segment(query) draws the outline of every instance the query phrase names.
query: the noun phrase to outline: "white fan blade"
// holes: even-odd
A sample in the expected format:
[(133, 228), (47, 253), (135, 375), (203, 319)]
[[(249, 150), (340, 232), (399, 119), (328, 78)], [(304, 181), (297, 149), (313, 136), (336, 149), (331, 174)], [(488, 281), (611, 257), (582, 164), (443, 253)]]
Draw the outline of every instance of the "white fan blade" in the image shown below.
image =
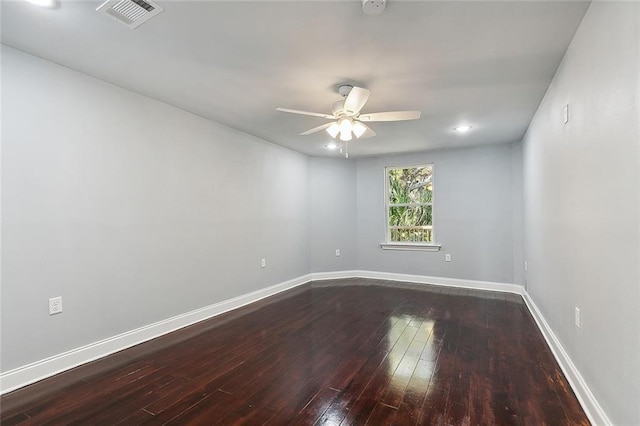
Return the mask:
[(396, 111), (392, 112), (383, 112), (363, 114), (358, 117), (358, 120), (370, 122), (377, 121), (397, 121), (412, 120), (419, 119), (421, 115), (421, 111)]
[(369, 138), (376, 136), (376, 133), (370, 128), (363, 123), (361, 123), (366, 129), (365, 131), (360, 138), (364, 139)]
[(345, 114), (352, 116), (358, 114), (367, 101), (370, 95), (370, 91), (366, 89), (354, 86), (349, 93), (345, 100), (344, 105), (344, 110)]
[(297, 114), (303, 115), (314, 116), (320, 117), (328, 119), (334, 119), (336, 118), (332, 115), (320, 113), (304, 111), (277, 107), (276, 110), (278, 111)]
[(301, 135), (307, 135), (318, 132), (327, 128), (333, 124), (334, 124), (334, 122), (330, 122), (330, 123), (325, 124), (311, 129), (302, 133), (299, 134)]

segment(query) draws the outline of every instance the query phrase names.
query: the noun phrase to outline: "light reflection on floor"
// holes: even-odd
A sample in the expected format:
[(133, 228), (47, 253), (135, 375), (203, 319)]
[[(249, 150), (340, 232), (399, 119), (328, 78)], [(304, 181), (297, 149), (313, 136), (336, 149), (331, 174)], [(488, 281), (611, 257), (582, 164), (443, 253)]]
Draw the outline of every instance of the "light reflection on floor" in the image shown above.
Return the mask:
[(387, 359), (387, 369), (390, 380), (389, 385), (394, 392), (402, 392), (414, 390), (427, 386), (435, 370), (437, 351), (437, 343), (434, 338), (433, 333), (434, 321), (406, 315), (392, 316), (389, 320), (390, 331), (387, 336), (389, 352)]

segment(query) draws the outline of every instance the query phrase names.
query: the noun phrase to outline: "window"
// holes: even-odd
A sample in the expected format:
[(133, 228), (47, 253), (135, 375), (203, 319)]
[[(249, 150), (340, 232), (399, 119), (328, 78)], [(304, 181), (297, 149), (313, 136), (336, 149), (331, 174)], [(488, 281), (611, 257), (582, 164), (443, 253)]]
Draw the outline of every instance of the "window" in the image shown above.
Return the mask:
[(383, 248), (415, 248), (420, 246), (437, 247), (434, 243), (433, 228), (433, 164), (401, 168), (386, 167), (386, 194), (387, 244), (382, 244)]

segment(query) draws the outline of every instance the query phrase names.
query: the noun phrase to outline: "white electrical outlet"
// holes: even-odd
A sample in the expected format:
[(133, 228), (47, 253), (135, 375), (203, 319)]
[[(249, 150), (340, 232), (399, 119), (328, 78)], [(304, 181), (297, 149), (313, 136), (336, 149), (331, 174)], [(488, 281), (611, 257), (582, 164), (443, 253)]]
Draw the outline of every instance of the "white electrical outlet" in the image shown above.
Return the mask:
[(335, 252), (335, 256), (338, 257), (340, 256), (340, 249), (336, 249)]
[(49, 315), (53, 315), (55, 314), (62, 313), (62, 297), (57, 297), (53, 298), (49, 298)]
[(575, 309), (574, 316), (575, 316), (574, 320), (576, 328), (581, 328), (581, 316), (580, 309), (577, 307), (575, 307)]
[(447, 262), (451, 262), (451, 254), (445, 254), (445, 261)]
[(267, 259), (263, 258), (261, 260), (261, 267), (264, 268), (266, 267), (266, 260)]

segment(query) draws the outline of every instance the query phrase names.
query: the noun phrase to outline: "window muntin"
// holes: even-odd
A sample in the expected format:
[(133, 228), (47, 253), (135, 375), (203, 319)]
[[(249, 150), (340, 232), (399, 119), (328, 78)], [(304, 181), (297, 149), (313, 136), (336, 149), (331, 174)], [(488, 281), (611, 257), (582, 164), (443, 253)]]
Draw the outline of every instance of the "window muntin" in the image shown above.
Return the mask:
[(387, 167), (385, 172), (386, 178), (386, 206), (387, 228), (387, 242), (392, 242), (432, 244), (434, 240), (433, 235), (433, 164), (408, 167)]

